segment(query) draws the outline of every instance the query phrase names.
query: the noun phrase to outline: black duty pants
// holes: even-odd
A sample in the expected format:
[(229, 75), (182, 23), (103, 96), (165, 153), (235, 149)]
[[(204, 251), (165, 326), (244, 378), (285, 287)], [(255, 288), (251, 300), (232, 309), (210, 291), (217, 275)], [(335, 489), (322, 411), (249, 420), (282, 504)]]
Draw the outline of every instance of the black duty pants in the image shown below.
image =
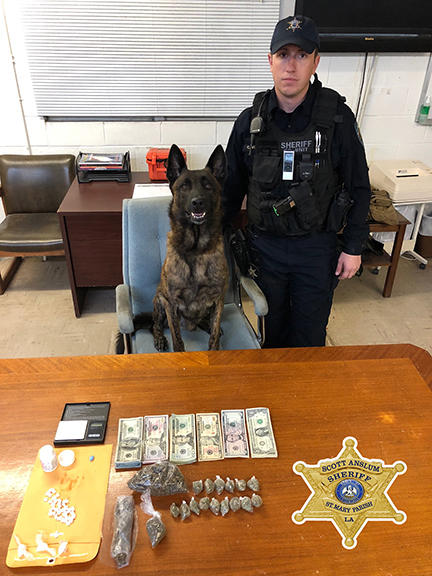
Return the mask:
[(336, 234), (327, 232), (316, 232), (304, 236), (286, 237), (276, 237), (250, 231), (251, 251), (252, 259), (255, 260), (259, 271), (257, 281), (268, 301), (269, 312), (265, 319), (265, 348), (325, 346), (326, 329), (331, 308), (334, 290), (338, 282), (335, 272), (338, 255), (336, 247)]

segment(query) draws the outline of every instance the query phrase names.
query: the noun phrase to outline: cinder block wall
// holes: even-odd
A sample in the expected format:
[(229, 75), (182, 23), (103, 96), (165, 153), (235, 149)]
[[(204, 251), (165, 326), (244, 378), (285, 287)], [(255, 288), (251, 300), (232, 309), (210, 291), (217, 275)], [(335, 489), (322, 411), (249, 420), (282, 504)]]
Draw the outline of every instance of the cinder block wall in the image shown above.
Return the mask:
[[(187, 151), (190, 166), (195, 169), (204, 165), (216, 144), (226, 145), (233, 122), (204, 121), (200, 122), (46, 122), (38, 117), (28, 70), (22, 54), (15, 54), (24, 111), (30, 141), (33, 153), (77, 153), (81, 151), (121, 151), (130, 150), (133, 170), (147, 170), (145, 159), (149, 147), (168, 147), (174, 142)], [(432, 126), (419, 126), (415, 121), (415, 116), (428, 60), (428, 54), (389, 54), (377, 54), (375, 71), (361, 126), (361, 130), (369, 161), (386, 158), (408, 158), (421, 160), (432, 167)], [(0, 94), (0, 153), (28, 153), (23, 121), (12, 62), (5, 32), (4, 21), (0, 17), (0, 76), (2, 80)], [(347, 102), (352, 108), (356, 108), (364, 59), (364, 54), (323, 54), (318, 71), (321, 81), (346, 96)], [(0, 208), (0, 219), (4, 216)], [(245, 101), (244, 107), (251, 104)]]

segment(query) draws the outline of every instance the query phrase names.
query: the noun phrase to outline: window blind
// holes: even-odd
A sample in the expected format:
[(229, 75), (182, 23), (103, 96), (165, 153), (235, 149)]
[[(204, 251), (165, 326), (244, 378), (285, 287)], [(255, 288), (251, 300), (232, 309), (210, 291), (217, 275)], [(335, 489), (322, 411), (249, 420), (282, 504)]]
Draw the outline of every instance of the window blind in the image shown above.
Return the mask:
[(136, 117), (150, 119), (236, 117), (243, 108), (251, 104), (254, 93), (272, 85), (267, 58), (271, 36), (279, 15), (279, 0), (190, 0), (184, 1), (158, 0), (45, 0), (18, 0), (29, 66), (38, 112), (42, 116), (50, 118), (107, 118)]

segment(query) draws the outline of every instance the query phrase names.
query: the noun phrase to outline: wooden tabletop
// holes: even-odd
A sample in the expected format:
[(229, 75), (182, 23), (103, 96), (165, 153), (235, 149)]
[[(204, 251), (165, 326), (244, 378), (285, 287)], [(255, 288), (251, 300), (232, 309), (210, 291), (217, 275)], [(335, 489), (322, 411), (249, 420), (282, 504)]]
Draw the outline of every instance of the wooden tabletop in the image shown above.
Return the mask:
[(150, 183), (149, 172), (132, 172), (130, 182), (104, 181), (97, 181), (86, 183), (79, 183), (77, 176), (73, 181), (68, 191), (59, 208), (58, 213), (66, 215), (68, 214), (98, 213), (121, 213), (123, 199), (132, 197), (135, 184), (140, 183)]
[[(66, 402), (111, 401), (106, 443), (116, 445), (118, 418), (142, 415), (216, 411), (229, 408), (269, 406), (279, 453), (279, 459), (233, 459), (210, 463), (196, 463), (181, 467), (187, 481), (219, 475), (242, 478), (255, 474), (260, 481), (264, 505), (252, 514), (242, 511), (217, 518), (209, 512), (182, 522), (172, 519), (167, 510), (174, 497), (154, 498), (154, 505), (161, 513), (167, 528), (167, 538), (153, 551), (144, 528), (147, 517), (139, 510), (139, 535), (131, 563), (122, 573), (142, 576), (263, 575), (317, 575), (432, 575), (432, 532), (430, 486), (430, 455), (432, 436), (432, 358), (425, 350), (409, 345), (390, 345), (287, 350), (256, 350), (244, 351), (0, 360), (0, 507), (0, 547), (3, 564), (0, 574), (24, 574), (83, 573), (100, 576), (119, 574), (110, 556), (114, 502), (117, 495), (130, 493), (126, 483), (133, 473), (111, 469), (100, 552), (94, 561), (70, 566), (10, 570), (5, 565), (6, 551), (39, 447), (52, 440)], [(382, 459), (387, 465), (402, 459), (409, 469), (393, 483), (388, 493), (397, 508), (407, 513), (407, 521), (400, 526), (388, 521), (369, 522), (359, 536), (354, 550), (343, 549), (340, 535), (330, 522), (292, 523), (291, 514), (302, 507), (310, 492), (303, 479), (292, 471), (293, 463), (299, 460), (312, 464), (337, 455), (346, 436), (356, 437), (360, 453), (367, 459)]]

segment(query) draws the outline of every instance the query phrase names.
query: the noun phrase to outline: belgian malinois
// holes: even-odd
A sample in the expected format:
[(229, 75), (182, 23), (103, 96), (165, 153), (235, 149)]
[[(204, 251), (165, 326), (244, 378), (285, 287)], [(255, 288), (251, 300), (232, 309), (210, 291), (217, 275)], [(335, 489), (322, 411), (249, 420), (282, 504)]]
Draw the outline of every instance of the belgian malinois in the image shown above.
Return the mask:
[(181, 336), (180, 327), (181, 322), (189, 331), (198, 327), (210, 332), (208, 350), (215, 350), (219, 348), (221, 316), (224, 304), (224, 298), (228, 283), (228, 268), (225, 256), (222, 228), (221, 189), (226, 174), (226, 161), (223, 149), (220, 145), (215, 148), (205, 168), (200, 170), (188, 170), (183, 156), (177, 145), (172, 145), (167, 162), (167, 176), (173, 197), (169, 210), (171, 229), (168, 234), (166, 257), (162, 269), (160, 282), (153, 301), (153, 332), (155, 348), (159, 351), (167, 350), (168, 343), (163, 333), (165, 318), (167, 319), (175, 352), (184, 351), (184, 344)]

